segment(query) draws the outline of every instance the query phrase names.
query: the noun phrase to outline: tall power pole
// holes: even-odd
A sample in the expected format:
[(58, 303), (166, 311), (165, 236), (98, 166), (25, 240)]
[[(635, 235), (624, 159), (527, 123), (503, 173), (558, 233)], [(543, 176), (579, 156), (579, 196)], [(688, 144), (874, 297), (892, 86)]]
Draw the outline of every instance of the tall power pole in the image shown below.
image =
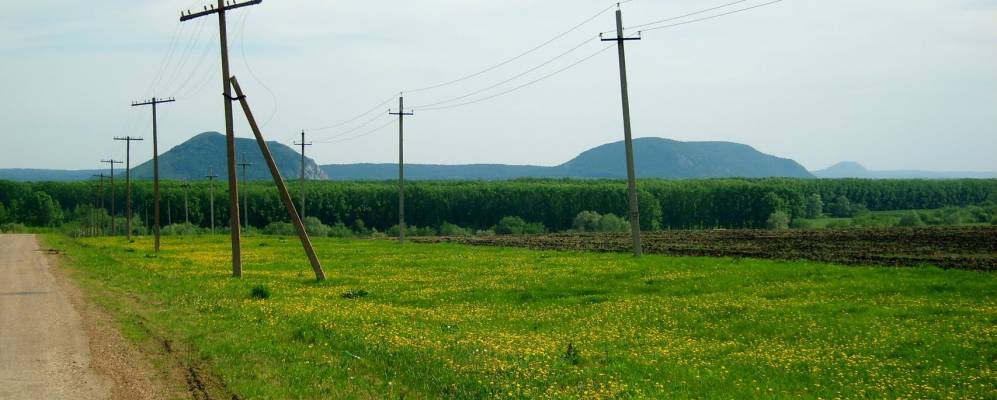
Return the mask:
[(130, 143), (133, 141), (143, 141), (144, 139), (140, 137), (136, 138), (136, 137), (127, 136), (125, 137), (115, 137), (114, 140), (119, 141), (126, 141), (126, 190), (127, 194), (126, 199), (126, 223), (127, 239), (130, 243), (132, 240), (132, 229), (131, 225), (132, 215), (132, 205), (130, 179)]
[(154, 97), (147, 101), (133, 102), (132, 107), (150, 105), (152, 109), (153, 145), (153, 166), (154, 188), (154, 249), (157, 254), (160, 250), (160, 229), (161, 225), (160, 210), (159, 168), (158, 157), (158, 140), (157, 117), (157, 105), (163, 103), (168, 103), (176, 101), (172, 98), (160, 99)]
[(300, 178), (300, 210), (299, 214), (301, 218), (305, 218), (305, 182), (306, 178), (305, 173), (305, 147), (313, 145), (313, 143), (307, 143), (305, 140), (305, 132), (303, 129), (301, 135), (301, 143), (294, 143), (294, 144), (301, 147), (301, 155)]
[[(244, 185), (248, 183), (246, 171), (248, 166), (254, 166), (255, 164), (247, 162), (246, 158), (245, 153), (242, 153), (242, 162), (236, 164), (242, 168), (242, 180)], [(247, 230), (249, 228), (248, 213), (248, 190), (244, 190), (243, 196), (244, 206), (244, 223)]]
[(399, 109), (397, 113), (389, 111), (389, 115), (399, 115), (399, 205), (399, 243), (404, 243), (405, 231), (404, 202), (405, 197), (404, 192), (404, 126), (403, 124), (405, 116), (412, 116), (415, 112), (405, 112), (404, 105), (404, 97), (399, 96)]
[(214, 184), (213, 182), (218, 176), (214, 174), (211, 168), (209, 167), (208, 175), (204, 176), (209, 180), (209, 188), (210, 210), (210, 220), (211, 234), (215, 234), (215, 217), (214, 210), (215, 212), (214, 199)]
[[(99, 206), (99, 210), (104, 210), (104, 179), (109, 177), (102, 173), (93, 175), (93, 177), (97, 177), (100, 179), (99, 184), (98, 195), (98, 199), (95, 203), (95, 207)], [(102, 213), (99, 213), (97, 220), (98, 230), (97, 235), (103, 230), (103, 222)]]
[(616, 12), (617, 37), (610, 39), (603, 38), (602, 41), (616, 41), (618, 45), (619, 62), (622, 98), (627, 171), (628, 181), (629, 215), (633, 245), (633, 252), (635, 257), (641, 257), (642, 249), (640, 233), (640, 224), (638, 204), (636, 189), (636, 181), (631, 126), (625, 51), (625, 41), (634, 40), (640, 40), (640, 38), (626, 38), (623, 34), (622, 12), (618, 8)]
[(188, 189), (190, 185), (185, 178), (181, 186), (183, 190), (184, 196), (185, 219), (185, 224), (190, 224), (189, 219), (188, 196)]
[(110, 182), (111, 200), (110, 204), (111, 210), (111, 228), (112, 236), (117, 235), (116, 224), (115, 197), (116, 193), (114, 187), (114, 164), (123, 164), (123, 162), (116, 160), (110, 159), (108, 160), (102, 160), (101, 162), (110, 164)]
[(240, 279), (242, 275), (241, 258), (241, 239), (239, 219), (238, 188), (235, 160), (235, 141), (233, 121), (233, 110), (232, 101), (238, 100), (232, 97), (231, 85), (229, 80), (231, 76), (229, 69), (226, 17), (226, 11), (243, 7), (260, 4), (263, 0), (251, 0), (240, 3), (234, 0), (227, 4), (225, 0), (217, 0), (217, 7), (212, 6), (210, 10), (206, 8), (203, 12), (192, 13), (188, 10), (186, 16), (181, 12), (181, 22), (217, 13), (219, 26), (222, 76), (226, 130), (227, 163), (230, 206), (230, 218), (233, 276)]

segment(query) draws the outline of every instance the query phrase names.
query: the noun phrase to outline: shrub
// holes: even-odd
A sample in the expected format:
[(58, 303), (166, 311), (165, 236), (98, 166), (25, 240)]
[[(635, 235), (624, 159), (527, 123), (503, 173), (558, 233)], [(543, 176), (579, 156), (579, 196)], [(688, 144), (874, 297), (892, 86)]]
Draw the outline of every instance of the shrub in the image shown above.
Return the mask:
[(811, 221), (806, 219), (796, 218), (798, 219), (793, 219), (790, 223), (790, 228), (795, 229), (813, 229), (815, 224)]
[(251, 298), (264, 300), (269, 298), (271, 294), (270, 290), (267, 286), (263, 285), (257, 285), (252, 288), (250, 295)]
[(18, 223), (6, 223), (0, 226), (0, 232), (5, 233), (28, 233), (28, 227), (22, 224)]
[(624, 219), (613, 214), (600, 215), (599, 213), (591, 211), (582, 211), (574, 218), (572, 226), (574, 230), (581, 232), (624, 232), (630, 229), (629, 223)]
[(363, 219), (357, 218), (353, 223), (352, 227), (353, 231), (360, 235), (364, 236), (369, 235), (377, 231), (374, 231), (366, 227), (366, 225)]
[(547, 228), (541, 223), (528, 223), (520, 217), (511, 216), (502, 218), (499, 222), (493, 229), (497, 235), (511, 235), (534, 234), (542, 234), (547, 232)]
[(0, 202), (0, 224), (5, 224), (9, 222), (10, 222), (10, 215), (4, 205), (4, 203)]
[(307, 233), (311, 236), (321, 237), (328, 236), (331, 229), (331, 227), (322, 223), (317, 217), (307, 217), (302, 220), (303, 224)]
[(767, 228), (775, 230), (788, 229), (789, 227), (789, 216), (786, 212), (782, 211), (776, 211), (771, 214), (767, 220), (766, 223)]
[(526, 223), (522, 218), (513, 216), (508, 216), (501, 219), (498, 224), (494, 228), (494, 230), (497, 235), (518, 235), (523, 233)]
[(455, 237), (462, 236), (471, 236), (471, 231), (454, 224), (445, 222), (440, 226), (439, 233), (440, 235), (445, 236)]
[(349, 228), (342, 223), (338, 223), (331, 227), (330, 226), (326, 236), (332, 237), (341, 238), (348, 238), (354, 236), (354, 231)]
[[(414, 237), (417, 236), (436, 236), (436, 229), (429, 227), (422, 227), (411, 225), (407, 225), (405, 232), (406, 236)], [(389, 236), (393, 236), (397, 237), (399, 234), (399, 230), (398, 225), (394, 225), (384, 232)]]
[(168, 225), (162, 228), (161, 229), (161, 235), (168, 236), (184, 236), (197, 235), (202, 233), (202, 230), (196, 226), (192, 224), (186, 223), (176, 224)]
[(599, 232), (625, 232), (630, 230), (630, 225), (628, 221), (621, 217), (619, 217), (613, 214), (605, 214), (600, 218), (599, 225)]
[(596, 212), (590, 211), (582, 211), (576, 215), (577, 216), (573, 219), (572, 228), (581, 232), (591, 232), (598, 231), (602, 216)]
[(917, 212), (909, 212), (901, 217), (898, 223), (898, 226), (903, 227), (918, 227), (926, 225)]
[(263, 230), (264, 235), (270, 235), (291, 236), (297, 234), (295, 227), (291, 223), (285, 222), (274, 222), (267, 225)]

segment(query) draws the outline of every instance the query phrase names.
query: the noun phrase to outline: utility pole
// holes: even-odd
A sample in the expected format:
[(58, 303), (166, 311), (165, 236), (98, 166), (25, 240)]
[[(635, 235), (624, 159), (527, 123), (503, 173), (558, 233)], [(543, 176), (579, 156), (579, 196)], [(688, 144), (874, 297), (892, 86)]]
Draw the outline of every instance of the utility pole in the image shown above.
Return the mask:
[(404, 148), (403, 144), (404, 134), (403, 124), (405, 116), (412, 116), (415, 112), (405, 112), (404, 105), (404, 96), (399, 96), (399, 109), (397, 113), (392, 112), (389, 108), (389, 115), (399, 115), (399, 204), (399, 243), (404, 243), (405, 231), (404, 204)]
[(130, 143), (133, 141), (143, 141), (144, 139), (140, 137), (136, 138), (136, 137), (127, 136), (125, 137), (115, 137), (114, 140), (119, 141), (126, 141), (126, 190), (127, 194), (126, 199), (126, 223), (127, 239), (130, 243), (132, 240), (132, 229), (131, 225), (132, 215), (132, 205), (130, 179)]
[(184, 195), (185, 217), (185, 224), (190, 224), (189, 219), (188, 196), (188, 189), (190, 185), (185, 178), (181, 186), (183, 190)]
[(636, 189), (636, 178), (634, 160), (628, 91), (625, 50), (625, 41), (634, 40), (640, 40), (640, 37), (634, 38), (625, 38), (623, 32), (622, 11), (618, 8), (616, 12), (617, 38), (607, 39), (602, 37), (601, 41), (617, 41), (618, 49), (623, 111), (626, 157), (628, 182), (629, 216), (633, 245), (633, 252), (635, 257), (641, 257), (642, 249), (640, 233), (640, 224), (638, 204)]
[(305, 147), (313, 145), (313, 143), (306, 143), (305, 138), (305, 132), (306, 131), (302, 130), (301, 135), (301, 143), (293, 143), (297, 146), (301, 146), (301, 156), (300, 179), (300, 214), (301, 219), (305, 217), (305, 179), (306, 181), (305, 172)]
[(254, 134), (261, 152), (268, 167), (281, 199), (295, 228), (305, 252), (312, 266), (318, 281), (324, 281), (326, 277), (301, 219), (294, 206), (293, 202), (267, 144), (257, 124), (246, 99), (234, 75), (231, 79), (231, 84), (236, 92), (247, 120)]
[(110, 164), (110, 180), (111, 202), (111, 228), (112, 236), (117, 235), (116, 224), (115, 199), (114, 180), (114, 164), (123, 164), (123, 162), (116, 160), (111, 159), (107, 160), (102, 160), (101, 162)]
[(230, 82), (226, 18), (226, 11), (262, 3), (262, 0), (251, 0), (240, 3), (234, 0), (227, 4), (225, 0), (217, 0), (217, 7), (211, 6), (210, 10), (206, 7), (202, 12), (192, 13), (188, 10), (186, 16), (181, 12), (181, 22), (217, 13), (220, 37), (221, 62), (226, 130), (227, 163), (230, 206), (230, 217), (233, 275), (237, 278), (242, 278), (241, 255), (241, 239), (239, 219), (238, 188), (235, 161), (235, 141), (233, 121), (233, 109), (232, 102), (238, 99), (233, 98)]
[(208, 175), (204, 176), (209, 180), (209, 188), (210, 210), (210, 215), (211, 223), (210, 221), (211, 231), (212, 236), (215, 232), (215, 217), (214, 210), (215, 212), (214, 199), (214, 186), (213, 182), (218, 176), (214, 174), (211, 167), (209, 167)]
[[(105, 178), (109, 177), (101, 173), (93, 175), (93, 177), (97, 177), (100, 179), (98, 192), (99, 192), (97, 201), (95, 201), (95, 207), (99, 206), (101, 210), (103, 210), (104, 194), (103, 183)], [(102, 213), (99, 212), (97, 220), (97, 233), (99, 234), (102, 229), (103, 231), (103, 222)]]
[(158, 148), (157, 111), (157, 104), (175, 102), (174, 98), (158, 99), (154, 97), (148, 101), (133, 102), (132, 107), (140, 106), (151, 105), (152, 109), (153, 145), (153, 166), (154, 188), (154, 249), (157, 254), (160, 250), (160, 229), (161, 225), (160, 216), (160, 200), (159, 177)]
[[(242, 180), (245, 186), (248, 182), (246, 172), (247, 167), (256, 165), (255, 164), (246, 162), (246, 158), (245, 153), (242, 153), (242, 162), (236, 164), (242, 168)], [(245, 213), (244, 218), (245, 228), (248, 229), (249, 227), (248, 214), (248, 190), (244, 190), (243, 196), (244, 206), (243, 208)]]

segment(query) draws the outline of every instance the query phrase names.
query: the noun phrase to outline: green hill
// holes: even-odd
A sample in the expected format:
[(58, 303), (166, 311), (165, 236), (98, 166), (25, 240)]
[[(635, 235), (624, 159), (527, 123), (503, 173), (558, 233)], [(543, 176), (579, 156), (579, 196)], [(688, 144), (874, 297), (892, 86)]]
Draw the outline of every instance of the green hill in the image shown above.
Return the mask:
[[(226, 161), (226, 147), (224, 135), (216, 132), (204, 132), (160, 155), (160, 178), (165, 179), (202, 179), (207, 174), (209, 167), (223, 180), (227, 180)], [(236, 138), (236, 148), (237, 162), (242, 162), (243, 153), (247, 162), (253, 164), (246, 169), (247, 180), (270, 180), (271, 176), (255, 139)], [(300, 172), (300, 153), (285, 145), (275, 142), (268, 142), (270, 150), (283, 177), (289, 180), (298, 179)], [(306, 158), (306, 178), (314, 180), (329, 179), (313, 160)], [(132, 173), (138, 179), (152, 179), (152, 160), (133, 168)], [(242, 176), (241, 168), (237, 167), (240, 180)]]
[[(792, 160), (780, 158), (762, 153), (747, 145), (728, 142), (684, 142), (661, 138), (640, 138), (634, 140), (635, 169), (638, 177), (678, 179), (732, 177), (788, 177), (809, 178), (813, 177), (804, 167)], [(574, 159), (556, 168), (561, 175), (586, 178), (626, 178), (624, 142), (620, 141), (600, 146), (582, 153)]]

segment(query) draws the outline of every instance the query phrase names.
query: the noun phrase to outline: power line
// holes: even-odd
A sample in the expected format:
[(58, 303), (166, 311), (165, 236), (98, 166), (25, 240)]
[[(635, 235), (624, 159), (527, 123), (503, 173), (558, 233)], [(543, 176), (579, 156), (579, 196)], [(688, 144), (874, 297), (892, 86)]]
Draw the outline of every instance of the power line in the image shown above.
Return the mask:
[(204, 21), (198, 21), (194, 30), (178, 60), (175, 68), (172, 68), (172, 72), (164, 82), (160, 82), (161, 86), (156, 88), (158, 92), (162, 92), (166, 89), (172, 87), (179, 78), (184, 67), (187, 63), (190, 57), (191, 52), (196, 48), (200, 40), (203, 29), (206, 24)]
[(245, 28), (248, 17), (252, 10), (250, 8), (243, 16), (239, 33), (240, 50), (243, 62), (251, 76), (270, 94), (273, 102), (273, 108), (267, 119), (260, 126), (265, 127), (273, 120), (277, 113), (278, 109), (278, 100), (273, 90), (263, 82), (254, 71), (248, 61), (245, 51)]
[(397, 94), (393, 94), (390, 98), (372, 107), (366, 111), (349, 119), (333, 124), (321, 127), (311, 128), (306, 129), (312, 131), (321, 131), (339, 127), (353, 122), (383, 108), (383, 107), (396, 99)]
[(151, 92), (153, 88), (159, 81), (165, 72), (166, 67), (171, 60), (175, 52), (179, 37), (186, 28), (186, 26), (178, 22), (177, 24), (166, 55), (161, 62), (159, 68), (157, 68), (157, 73), (147, 88), (146, 92)]
[(587, 38), (579, 44), (560, 54), (538, 65), (512, 77), (490, 86), (472, 92), (461, 96), (442, 101), (424, 105), (414, 106), (413, 108), (429, 108), (464, 99), (490, 90), (515, 80), (546, 66), (563, 57), (564, 57), (586, 45), (590, 44), (597, 36)]
[(609, 45), (563, 68), (541, 77), (505, 91), (501, 92), (482, 98), (462, 103), (438, 107), (423, 108), (419, 111), (432, 111), (441, 110), (459, 107), (473, 104), (493, 99), (528, 87), (566, 71), (591, 59), (609, 49), (615, 45)]
[(330, 140), (314, 142), (317, 143), (324, 144), (345, 142), (355, 140), (364, 137), (369, 136), (382, 130), (396, 123), (398, 121), (393, 118), (385, 124), (359, 135), (340, 139), (336, 140)]
[(430, 86), (414, 89), (405, 90), (404, 93), (414, 93), (444, 87), (470, 79), (494, 70), (520, 59), (558, 40), (582, 27), (618, 5), (632, 1), (633, 0), (626, 0), (621, 2), (615, 3), (579, 23), (568, 30), (518, 55), (492, 66), (471, 74), (453, 80)]
[[(638, 25), (627, 27), (624, 30), (631, 30), (657, 24), (686, 18), (692, 16), (727, 7), (746, 2), (751, 0), (738, 0), (732, 2), (717, 6), (692, 12), (682, 15), (668, 18)], [(601, 32), (601, 34), (612, 33), (616, 32), (614, 30)]]
[[(747, 11), (781, 2), (784, 0), (775, 0), (772, 1), (753, 6), (726, 12), (710, 16), (677, 23), (644, 29), (641, 31), (645, 32), (663, 29), (670, 28), (693, 23), (705, 21), (741, 12)], [(631, 30), (633, 28), (627, 28)]]

